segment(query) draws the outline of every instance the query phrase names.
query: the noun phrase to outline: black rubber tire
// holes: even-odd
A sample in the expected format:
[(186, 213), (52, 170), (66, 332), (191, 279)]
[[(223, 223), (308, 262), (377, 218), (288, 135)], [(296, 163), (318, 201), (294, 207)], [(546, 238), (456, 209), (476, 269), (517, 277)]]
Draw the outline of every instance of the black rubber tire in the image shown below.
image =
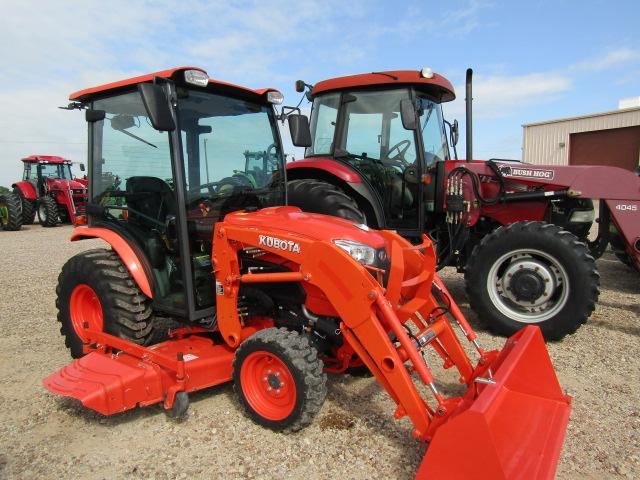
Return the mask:
[(334, 185), (324, 181), (313, 179), (296, 179), (288, 182), (287, 188), (288, 192), (288, 204), (299, 208), (306, 212), (330, 215), (346, 219), (351, 220), (357, 223), (366, 223), (366, 218), (364, 213), (360, 209), (354, 199), (350, 197), (339, 188)]
[(6, 209), (7, 217), (0, 222), (0, 229), (8, 231), (17, 231), (21, 229), (22, 225), (22, 210), (20, 198), (16, 195), (12, 193), (4, 193), (0, 195), (0, 204)]
[(546, 340), (561, 340), (565, 335), (575, 332), (577, 328), (585, 322), (594, 310), (599, 294), (599, 276), (595, 262), (584, 243), (579, 241), (573, 234), (555, 225), (542, 222), (517, 222), (509, 225), (500, 227), (484, 237), (474, 249), (467, 263), (465, 277), (467, 294), (472, 308), (483, 322), (494, 332), (501, 335), (510, 336), (529, 323), (510, 318), (500, 311), (494, 304), (490, 297), (487, 284), (491, 268), (498, 259), (510, 251), (533, 249), (549, 254), (557, 260), (564, 268), (569, 285), (567, 301), (557, 313), (548, 319), (533, 324), (539, 326)]
[(22, 225), (30, 225), (34, 223), (36, 214), (36, 202), (33, 200), (26, 199), (22, 193), (19, 189), (15, 188), (13, 193), (20, 197), (22, 209)]
[(154, 343), (154, 321), (150, 299), (141, 292), (117, 253), (108, 249), (94, 249), (77, 254), (66, 262), (58, 278), (56, 306), (58, 310), (57, 320), (61, 323), (60, 333), (65, 337), (65, 345), (70, 349), (73, 359), (83, 356), (83, 343), (73, 327), (70, 314), (70, 297), (75, 287), (81, 284), (86, 284), (94, 290), (102, 307), (104, 329), (108, 333), (140, 345), (148, 345)]
[(52, 196), (46, 195), (41, 197), (37, 212), (38, 216), (39, 222), (42, 226), (47, 228), (56, 226), (59, 221), (58, 210), (58, 206), (55, 200)]
[[(310, 424), (323, 405), (327, 392), (326, 382), (327, 377), (323, 370), (323, 362), (319, 358), (317, 350), (310, 344), (308, 339), (297, 332), (288, 330), (284, 328), (269, 328), (260, 331), (250, 337), (242, 343), (236, 351), (233, 363), (233, 371), (234, 391), (247, 416), (257, 423), (270, 429), (287, 433), (294, 432), (299, 430)], [(268, 352), (276, 356), (286, 365), (293, 377), (296, 388), (296, 404), (291, 414), (285, 419), (276, 421), (265, 418), (253, 409), (245, 397), (241, 382), (241, 370), (245, 359), (252, 353), (261, 351)]]

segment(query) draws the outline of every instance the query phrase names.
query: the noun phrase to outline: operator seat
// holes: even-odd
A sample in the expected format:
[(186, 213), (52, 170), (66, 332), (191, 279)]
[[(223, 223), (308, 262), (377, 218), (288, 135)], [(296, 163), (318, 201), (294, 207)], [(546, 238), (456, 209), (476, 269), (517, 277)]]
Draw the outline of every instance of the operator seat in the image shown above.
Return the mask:
[[(145, 176), (135, 176), (127, 179), (126, 183), (127, 199), (127, 204), (131, 209), (129, 212), (129, 221), (148, 228), (157, 228), (165, 224), (168, 215), (175, 215), (177, 211), (174, 193), (170, 186), (163, 180), (157, 177)], [(138, 214), (139, 211), (142, 215)], [(158, 223), (154, 222), (155, 219)]]

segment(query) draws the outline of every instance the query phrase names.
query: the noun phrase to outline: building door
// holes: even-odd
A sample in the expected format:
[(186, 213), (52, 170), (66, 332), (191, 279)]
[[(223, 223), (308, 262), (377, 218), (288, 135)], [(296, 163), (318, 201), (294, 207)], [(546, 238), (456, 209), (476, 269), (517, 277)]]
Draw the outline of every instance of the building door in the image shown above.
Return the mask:
[(640, 163), (640, 126), (627, 127), (570, 134), (569, 163), (572, 165), (600, 165), (615, 166), (634, 171)]

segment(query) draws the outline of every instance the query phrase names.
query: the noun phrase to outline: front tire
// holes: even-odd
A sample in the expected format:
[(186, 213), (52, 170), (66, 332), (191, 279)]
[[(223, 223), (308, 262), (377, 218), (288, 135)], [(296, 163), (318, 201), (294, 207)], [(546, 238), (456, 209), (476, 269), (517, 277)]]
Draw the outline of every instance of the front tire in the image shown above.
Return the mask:
[(573, 234), (557, 226), (543, 222), (517, 222), (497, 229), (485, 237), (474, 249), (466, 267), (466, 288), (471, 307), (486, 324), (496, 333), (509, 336), (529, 324), (538, 325), (546, 340), (559, 340), (569, 333), (573, 333), (592, 313), (599, 295), (599, 277), (594, 260), (584, 243), (580, 242)]
[(22, 210), (20, 200), (20, 198), (14, 194), (10, 193), (6, 193), (4, 194), (0, 194), (0, 226), (2, 230), (11, 231), (16, 231), (21, 229), (22, 225)]
[(150, 299), (143, 294), (116, 253), (106, 249), (96, 249), (83, 252), (71, 258), (63, 267), (58, 279), (56, 306), (58, 310), (58, 320), (61, 325), (60, 333), (65, 337), (65, 345), (69, 348), (73, 358), (84, 356), (83, 347), (85, 323), (92, 329), (102, 330), (113, 335), (140, 345), (150, 345), (154, 340), (154, 325)]
[(243, 342), (236, 352), (233, 364), (234, 391), (249, 417), (257, 423), (271, 429), (288, 433), (299, 430), (311, 423), (323, 404), (327, 393), (326, 382), (326, 375), (323, 371), (323, 362), (319, 359), (317, 350), (309, 343), (308, 339), (297, 332), (281, 328), (268, 328), (253, 335)]
[(52, 196), (46, 195), (41, 198), (38, 208), (38, 217), (39, 221), (42, 226), (47, 228), (56, 226), (59, 221), (58, 212), (58, 206), (55, 200)]
[(287, 186), (288, 196), (288, 204), (299, 208), (306, 212), (324, 214), (346, 219), (362, 224), (366, 223), (366, 218), (354, 199), (350, 197), (340, 189), (334, 185), (324, 181), (312, 179), (296, 179), (288, 182)]

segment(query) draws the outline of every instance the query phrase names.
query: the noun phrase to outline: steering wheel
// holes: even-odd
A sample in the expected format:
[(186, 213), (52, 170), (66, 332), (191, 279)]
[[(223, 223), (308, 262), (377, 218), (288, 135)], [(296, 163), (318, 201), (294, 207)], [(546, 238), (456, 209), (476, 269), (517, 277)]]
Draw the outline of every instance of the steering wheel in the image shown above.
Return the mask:
[[(388, 159), (393, 162), (397, 162), (401, 164), (405, 164), (406, 162), (404, 156), (411, 144), (411, 141), (406, 139), (397, 143), (388, 150), (387, 155)], [(391, 153), (395, 150), (399, 151), (397, 154), (392, 156)]]

